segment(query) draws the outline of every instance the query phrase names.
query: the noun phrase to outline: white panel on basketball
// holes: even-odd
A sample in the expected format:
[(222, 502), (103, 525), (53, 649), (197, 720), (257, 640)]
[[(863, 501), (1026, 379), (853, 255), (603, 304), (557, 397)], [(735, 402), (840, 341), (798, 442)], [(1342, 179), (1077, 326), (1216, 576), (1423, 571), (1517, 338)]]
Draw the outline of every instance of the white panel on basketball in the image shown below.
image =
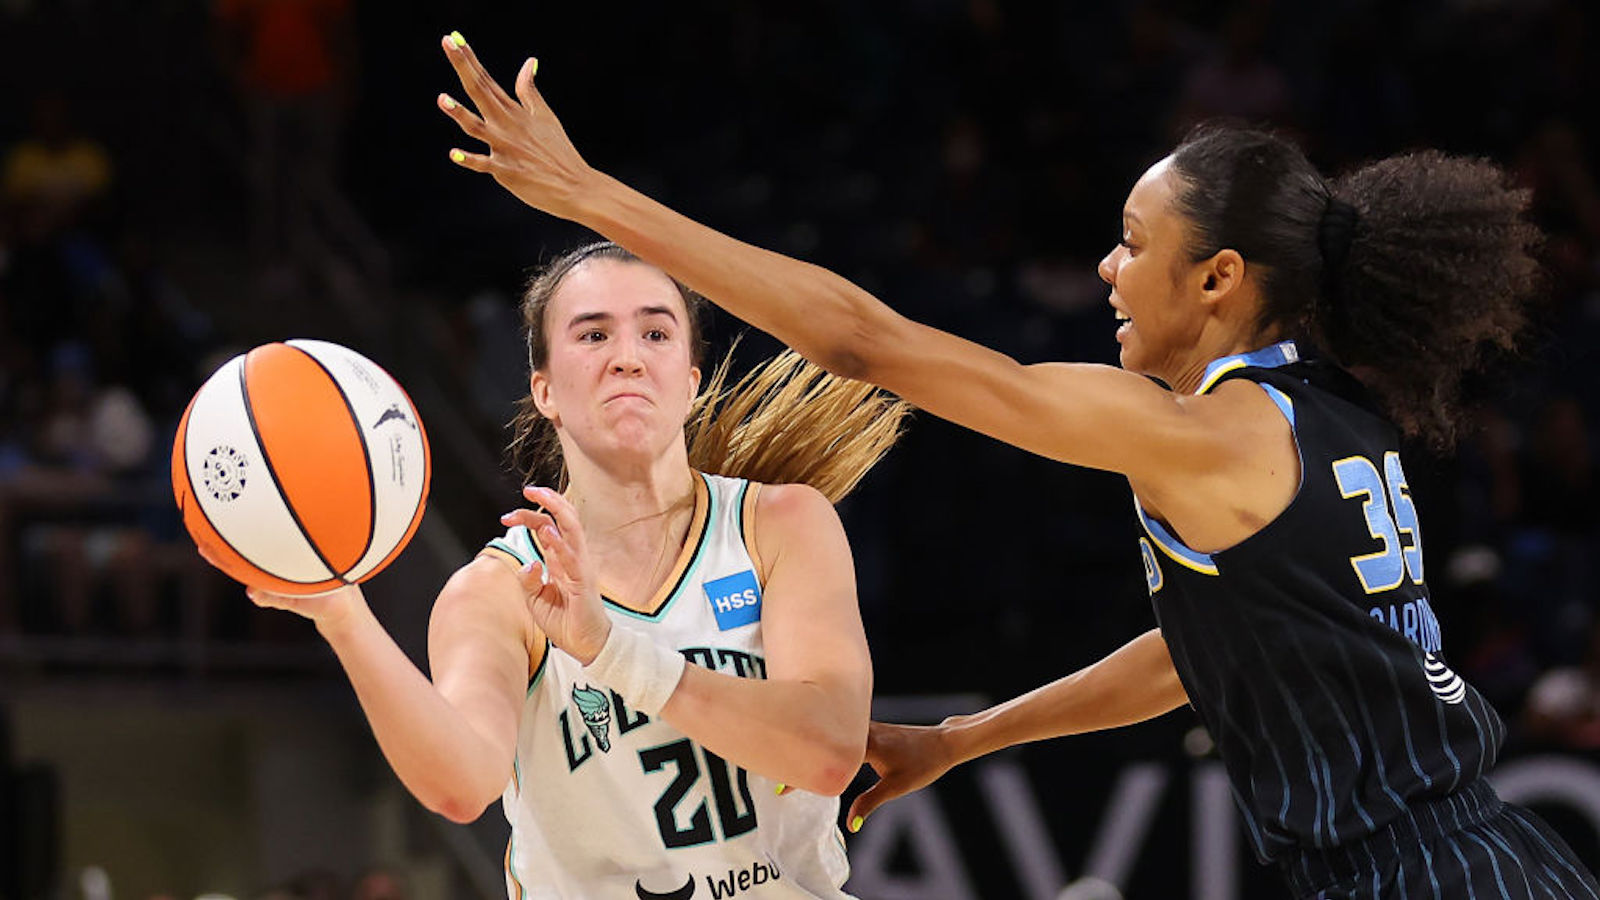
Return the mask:
[(241, 354), (220, 368), (197, 393), (188, 423), (184, 452), (192, 493), (214, 528), (241, 556), (261, 570), (290, 582), (315, 583), (334, 577), (307, 541), (296, 523), (268, 469), (245, 409), (241, 373), (245, 357)]
[(385, 559), (405, 535), (421, 502), (427, 469), (424, 439), (416, 411), (396, 381), (380, 367), (356, 353), (341, 346), (317, 340), (297, 339), (285, 342), (314, 356), (333, 377), (350, 403), (367, 446), (373, 477), (375, 516), (373, 540), (366, 554), (343, 576), (350, 581), (358, 581)]

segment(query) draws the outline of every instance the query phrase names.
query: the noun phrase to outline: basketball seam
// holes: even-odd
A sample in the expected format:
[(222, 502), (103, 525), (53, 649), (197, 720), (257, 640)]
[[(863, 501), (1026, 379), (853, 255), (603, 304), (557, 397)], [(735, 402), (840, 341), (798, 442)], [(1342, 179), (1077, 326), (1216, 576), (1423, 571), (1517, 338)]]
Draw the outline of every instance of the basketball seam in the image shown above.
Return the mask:
[[(182, 454), (185, 479), (188, 487), (186, 496), (194, 498), (194, 507), (205, 521), (209, 529), (221, 542), (242, 559), (259, 568), (245, 553), (228, 540), (216, 523), (211, 519), (205, 508), (204, 503), (200, 502), (193, 479), (194, 471), (189, 461), (188, 450), (190, 433), (187, 420), (184, 427)], [(184, 512), (184, 497), (180, 497), (178, 501), (180, 518)], [(186, 420), (193, 409), (193, 400), (185, 416)]]
[[(193, 507), (205, 521), (212, 533), (226, 546), (242, 560), (259, 571), (285, 583), (315, 585), (327, 580), (302, 581), (288, 578), (270, 572), (227, 538), (223, 531), (207, 512), (205, 504), (201, 502), (193, 479), (194, 471), (189, 462), (188, 451), (190, 432), (186, 421), (184, 430), (182, 451), (185, 480), (188, 486), (187, 495), (194, 500)], [(260, 445), (259, 435), (254, 435), (264, 458), (266, 452)], [(180, 516), (183, 512), (183, 498), (179, 498)], [(191, 406), (185, 418), (192, 414), (193, 400)], [(241, 389), (243, 394), (243, 379), (241, 374)], [(243, 363), (241, 362), (241, 373), (243, 372)]]
[[(260, 433), (255, 419), (249, 391), (247, 375), (249, 362), (249, 354), (240, 367), (240, 385), (244, 409), (253, 435), (262, 454), (263, 463), (282, 501), (283, 506), (313, 552), (326, 568), (332, 578), (343, 581), (339, 574), (310, 535), (285, 491), (277, 475), (264, 441)], [(300, 583), (318, 583), (316, 582), (296, 582)]]
[(367, 472), (369, 489), (369, 523), (368, 532), (362, 551), (357, 554), (351, 566), (343, 571), (336, 572), (335, 577), (347, 584), (352, 583), (346, 576), (365, 560), (372, 547), (377, 523), (377, 490), (370, 450), (361, 421), (337, 377), (314, 355), (304, 349), (291, 343), (286, 344), (306, 356), (325, 373), (345, 404), (362, 446), (362, 459)]

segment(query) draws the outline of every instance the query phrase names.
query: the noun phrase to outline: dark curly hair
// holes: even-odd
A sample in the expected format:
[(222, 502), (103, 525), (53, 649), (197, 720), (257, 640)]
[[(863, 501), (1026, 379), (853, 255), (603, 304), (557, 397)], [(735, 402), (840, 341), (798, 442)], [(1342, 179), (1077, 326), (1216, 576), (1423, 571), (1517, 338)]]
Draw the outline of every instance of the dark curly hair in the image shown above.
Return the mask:
[(1453, 443), (1462, 417), (1461, 381), (1497, 353), (1513, 349), (1527, 322), (1528, 301), (1538, 287), (1540, 269), (1533, 256), (1542, 236), (1525, 216), (1530, 192), (1511, 187), (1503, 170), (1485, 160), (1455, 157), (1428, 150), (1387, 158), (1332, 180), (1324, 179), (1296, 145), (1274, 134), (1246, 128), (1211, 124), (1198, 127), (1172, 153), (1172, 165), (1181, 180), (1174, 204), (1189, 223), (1188, 256), (1196, 262), (1230, 247), (1258, 269), (1263, 302), (1257, 325), (1262, 334), (1305, 339), (1362, 379), (1402, 431), (1441, 450)]

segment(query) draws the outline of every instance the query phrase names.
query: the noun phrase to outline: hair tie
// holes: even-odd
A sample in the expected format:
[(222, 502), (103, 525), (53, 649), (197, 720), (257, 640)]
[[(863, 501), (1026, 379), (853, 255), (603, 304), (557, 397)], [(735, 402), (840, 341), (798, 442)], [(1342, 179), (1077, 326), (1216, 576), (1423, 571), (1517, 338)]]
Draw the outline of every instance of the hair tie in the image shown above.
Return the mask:
[(1324, 282), (1327, 286), (1330, 298), (1337, 296), (1337, 291), (1359, 219), (1359, 214), (1354, 206), (1331, 196), (1320, 220), (1318, 231), (1318, 243), (1323, 262)]

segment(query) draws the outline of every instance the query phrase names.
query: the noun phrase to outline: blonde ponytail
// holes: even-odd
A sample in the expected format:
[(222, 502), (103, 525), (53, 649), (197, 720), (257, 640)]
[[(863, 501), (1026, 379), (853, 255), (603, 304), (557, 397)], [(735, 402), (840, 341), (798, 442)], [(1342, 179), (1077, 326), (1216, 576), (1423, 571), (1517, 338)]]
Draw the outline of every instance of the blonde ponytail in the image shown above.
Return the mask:
[[(901, 435), (910, 405), (867, 384), (831, 375), (790, 350), (768, 360), (727, 388), (733, 351), (731, 347), (689, 410), (686, 426), (689, 465), (702, 471), (768, 483), (806, 483), (836, 502), (846, 496)], [(549, 358), (544, 314), (558, 286), (575, 267), (594, 258), (648, 265), (615, 243), (601, 242), (573, 249), (547, 265), (530, 281), (522, 301), (522, 317), (531, 370), (542, 370)], [(522, 397), (510, 425), (513, 436), (506, 456), (527, 482), (566, 489), (567, 473), (554, 425), (539, 413), (530, 395)], [(692, 360), (700, 366), (704, 353), (700, 321), (704, 300), (686, 286), (674, 281), (684, 301)]]
[(725, 386), (732, 357), (731, 348), (690, 410), (686, 432), (690, 465), (702, 471), (766, 483), (804, 483), (816, 489), (837, 504), (898, 440), (911, 409), (908, 403), (865, 383), (834, 376), (789, 349), (763, 363), (730, 387)]

